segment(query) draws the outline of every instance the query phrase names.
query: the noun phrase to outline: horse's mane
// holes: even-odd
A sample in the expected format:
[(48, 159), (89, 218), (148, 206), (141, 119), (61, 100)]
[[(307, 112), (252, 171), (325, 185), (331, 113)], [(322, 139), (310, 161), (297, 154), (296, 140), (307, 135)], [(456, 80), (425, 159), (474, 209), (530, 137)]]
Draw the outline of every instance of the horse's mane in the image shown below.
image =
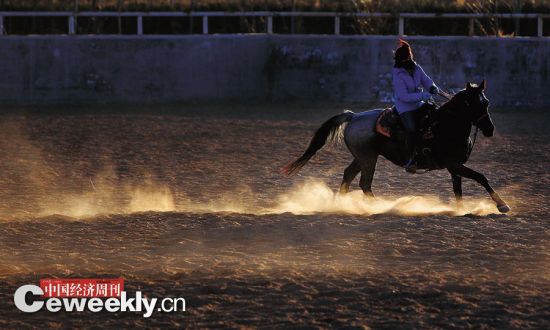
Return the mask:
[(450, 107), (457, 105), (457, 104), (465, 91), (465, 89), (463, 89), (453, 94), (448, 94), (452, 97), (438, 107), (436, 111), (442, 111), (446, 110)]

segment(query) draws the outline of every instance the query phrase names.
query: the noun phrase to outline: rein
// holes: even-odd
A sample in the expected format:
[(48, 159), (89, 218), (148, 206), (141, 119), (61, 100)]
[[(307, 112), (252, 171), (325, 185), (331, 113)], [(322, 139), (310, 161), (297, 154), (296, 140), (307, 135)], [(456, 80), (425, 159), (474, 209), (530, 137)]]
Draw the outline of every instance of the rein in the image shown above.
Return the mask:
[(476, 142), (477, 136), (479, 130), (478, 123), (490, 114), (486, 113), (481, 116), (475, 121), (474, 125), (476, 128), (473, 140), (472, 145), (467, 155), (469, 159), (469, 156), (471, 155), (471, 151), (472, 152)]
[(449, 93), (445, 92), (441, 90), (438, 91), (438, 95), (439, 95), (445, 98), (450, 101), (452, 99), (452, 95)]
[(473, 151), (477, 138), (477, 136), (479, 129), (476, 125), (476, 129), (475, 131), (473, 140), (471, 148), (469, 148), (469, 150), (467, 154), (468, 159), (469, 158), (471, 154), (472, 150)]
[[(479, 130), (478, 123), (490, 114), (486, 113), (482, 115), (476, 120), (471, 123), (476, 127), (473, 140), (472, 145), (467, 154), (468, 159), (469, 158), (474, 147), (477, 139), (477, 135)], [(469, 104), (466, 100), (466, 106), (469, 106)]]

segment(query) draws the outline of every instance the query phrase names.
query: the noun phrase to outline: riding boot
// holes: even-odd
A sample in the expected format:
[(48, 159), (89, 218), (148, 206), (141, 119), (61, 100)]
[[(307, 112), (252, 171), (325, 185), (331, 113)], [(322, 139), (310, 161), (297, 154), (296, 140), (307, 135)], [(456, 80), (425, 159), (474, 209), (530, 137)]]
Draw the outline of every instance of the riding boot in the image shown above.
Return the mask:
[(403, 126), (406, 132), (406, 139), (405, 141), (406, 153), (408, 160), (405, 165), (405, 169), (409, 172), (414, 173), (416, 172), (416, 165), (414, 157), (417, 144), (419, 139), (417, 129), (417, 111), (409, 111), (401, 114), (400, 115)]
[(417, 166), (415, 157), (416, 153), (416, 149), (418, 142), (418, 138), (417, 133), (407, 133), (406, 138), (405, 144), (406, 146), (406, 151), (409, 158), (405, 166), (406, 171), (410, 173), (416, 173)]

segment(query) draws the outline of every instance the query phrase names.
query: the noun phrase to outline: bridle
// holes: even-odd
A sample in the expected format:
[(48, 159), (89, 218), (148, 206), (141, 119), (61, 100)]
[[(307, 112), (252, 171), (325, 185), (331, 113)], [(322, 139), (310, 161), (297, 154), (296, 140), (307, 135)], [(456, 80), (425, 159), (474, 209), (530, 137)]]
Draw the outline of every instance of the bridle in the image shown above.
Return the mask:
[(489, 115), (488, 112), (483, 114), (476, 120), (471, 123), (477, 127), (478, 123), (486, 117), (490, 116)]

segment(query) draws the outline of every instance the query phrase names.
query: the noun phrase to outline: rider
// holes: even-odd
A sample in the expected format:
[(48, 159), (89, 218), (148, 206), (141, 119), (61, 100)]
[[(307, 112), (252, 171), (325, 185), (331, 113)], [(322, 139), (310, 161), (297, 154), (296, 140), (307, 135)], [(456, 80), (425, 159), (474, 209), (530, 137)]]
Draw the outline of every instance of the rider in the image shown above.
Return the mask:
[(431, 97), (440, 91), (433, 81), (413, 59), (413, 54), (412, 49), (406, 41), (399, 39), (399, 46), (394, 53), (394, 67), (392, 71), (395, 102), (395, 106), (399, 114), (407, 134), (406, 139), (406, 147), (408, 158), (409, 158), (404, 168), (409, 172), (415, 173), (416, 169), (414, 158), (414, 152), (420, 138), (417, 130), (418, 120), (418, 109), (422, 107)]

